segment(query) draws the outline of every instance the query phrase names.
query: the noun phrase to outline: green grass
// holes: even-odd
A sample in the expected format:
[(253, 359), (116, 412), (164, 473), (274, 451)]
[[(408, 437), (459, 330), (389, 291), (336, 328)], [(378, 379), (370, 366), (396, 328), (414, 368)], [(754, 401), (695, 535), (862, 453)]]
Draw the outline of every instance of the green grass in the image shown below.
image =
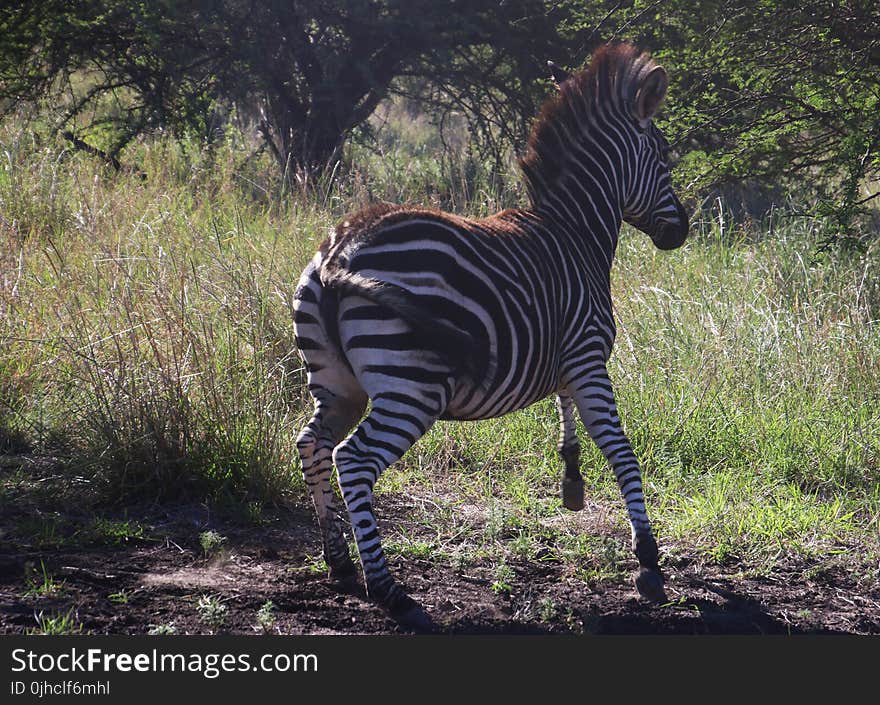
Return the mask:
[(515, 578), (515, 572), (504, 562), (498, 564), (495, 568), (492, 582), (490, 588), (495, 595), (508, 595), (512, 594), (514, 589), (512, 583)]
[(38, 550), (85, 547), (98, 545), (102, 546), (121, 547), (133, 542), (144, 541), (155, 541), (156, 539), (148, 535), (147, 529), (137, 521), (108, 519), (103, 517), (75, 516), (63, 517), (61, 512), (46, 512), (44, 506), (40, 506), (39, 501), (28, 497), (33, 506), (21, 507), (19, 511), (31, 511), (33, 515), (27, 515), (14, 522), (2, 539), (10, 545), (27, 546)]
[(37, 626), (26, 630), (27, 635), (64, 635), (81, 634), (83, 630), (83, 625), (76, 621), (76, 616), (72, 610), (62, 615), (45, 615), (42, 611), (34, 616)]
[(313, 576), (324, 576), (328, 574), (329, 567), (325, 560), (321, 554), (311, 554), (306, 556), (303, 565), (291, 568), (291, 570), (300, 571)]
[[(125, 156), (147, 175), (113, 174), (83, 155), (72, 155), (8, 121), (0, 131), (0, 436), (64, 463), (72, 481), (111, 501), (233, 498), (258, 520), (263, 506), (285, 501), (308, 505), (293, 440), (311, 410), (303, 370), (294, 347), (290, 303), (299, 273), (332, 224), (345, 212), (374, 198), (427, 203), (479, 215), (513, 203), (520, 192), (513, 183), (493, 183), (463, 151), (446, 164), (426, 145), (425, 126), (391, 117), (394, 134), (372, 150), (353, 146), (354, 168), (309, 197), (274, 182), (271, 163), (243, 149), (207, 152), (166, 139), (140, 142)], [(877, 242), (863, 256), (817, 254), (817, 223), (791, 218), (748, 228), (706, 216), (682, 250), (659, 253), (642, 234), (624, 230), (612, 278), (619, 333), (610, 367), (624, 424), (643, 466), (648, 504), (665, 558), (734, 563), (758, 573), (804, 559), (812, 570), (841, 564), (869, 575), (880, 554), (880, 252)], [(494, 571), (519, 561), (558, 561), (583, 582), (620, 580), (631, 564), (624, 508), (612, 476), (595, 447), (582, 435), (582, 465), (591, 510), (577, 516), (562, 510), (559, 498), (560, 465), (555, 452), (557, 423), (552, 399), (502, 418), (473, 424), (438, 423), (378, 484), (378, 506), (404, 495), (412, 513), (406, 528), (387, 535), (388, 555), (445, 562), (461, 573), (483, 570), (491, 584), (512, 585)], [(107, 522), (91, 530), (116, 544), (143, 538), (143, 528), (131, 522)], [(49, 514), (34, 531), (40, 546), (56, 545), (65, 519)], [(317, 557), (305, 569), (327, 570)]]
[(128, 604), (131, 595), (129, 591), (124, 589), (107, 595), (107, 599), (114, 604), (122, 606)]
[(79, 543), (93, 543), (112, 546), (123, 546), (131, 542), (147, 539), (147, 530), (142, 524), (133, 520), (114, 520), (98, 517), (83, 531), (81, 536), (77, 536)]
[(50, 154), (22, 150), (21, 137), (5, 124), (6, 171), (16, 177), (0, 185), (3, 271), (12, 275), (4, 279), (0, 401), (6, 427), (26, 434), (38, 449), (61, 437), (82, 474), (101, 489), (121, 496), (248, 491), (256, 500), (276, 496), (296, 481), (291, 465), (292, 441), (286, 429), (298, 422), (303, 412), (302, 370), (293, 345), (289, 303), (299, 268), (320, 237), (328, 217), (309, 206), (294, 206), (280, 215), (264, 204), (257, 206), (206, 165), (190, 164), (189, 179), (182, 179), (183, 157), (166, 144), (144, 147), (143, 162), (152, 168), (145, 182), (131, 175), (113, 179), (97, 165), (71, 157), (62, 165)]
[(48, 572), (42, 559), (38, 570), (33, 564), (26, 565), (26, 569), (25, 582), (26, 588), (23, 594), (24, 597), (40, 597), (53, 596), (62, 592), (64, 588), (64, 581), (59, 582), (54, 579)]
[(626, 243), (615, 279), (620, 328), (612, 374), (617, 383), (622, 414), (644, 466), (649, 495), (662, 536), (670, 541), (686, 540), (718, 560), (733, 558), (762, 562), (783, 554), (812, 557), (845, 553), (852, 542), (864, 544), (877, 556), (880, 498), (880, 292), (873, 274), (878, 264), (878, 248), (863, 259), (817, 259), (805, 224), (793, 224), (774, 235), (725, 243), (708, 222), (684, 250), (665, 258), (636, 241)]

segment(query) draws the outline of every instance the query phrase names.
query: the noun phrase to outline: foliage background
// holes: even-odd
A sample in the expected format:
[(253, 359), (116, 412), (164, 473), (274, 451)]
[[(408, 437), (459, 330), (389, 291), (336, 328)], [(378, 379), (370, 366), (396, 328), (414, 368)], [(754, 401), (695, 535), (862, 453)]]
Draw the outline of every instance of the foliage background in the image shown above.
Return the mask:
[(112, 0), (51, 0), (0, 9), (0, 106), (6, 112), (41, 101), (57, 107), (53, 130), (100, 150), (113, 162), (137, 136), (164, 130), (213, 145), (231, 124), (255, 129), (283, 179), (303, 184), (339, 170), (350, 137), (374, 143), (370, 119), (383, 100), (397, 95), (449, 134), (449, 126), (465, 121), (475, 157), (497, 176), (511, 170), (511, 156), (522, 146), (533, 115), (550, 89), (544, 62), (549, 59), (571, 69), (582, 67), (597, 44), (627, 38), (652, 51), (667, 68), (673, 82), (661, 123), (676, 147), (676, 180), (700, 203), (721, 194), (753, 216), (763, 216), (772, 207), (788, 206), (823, 218), (823, 242), (861, 247), (876, 229), (877, 180), (880, 161), (880, 8), (871, 0), (814, 1), (656, 0), (577, 2), (570, 0), (449, 0), (441, 3), (406, 0), (301, 0), (295, 3), (210, 0), (191, 2)]

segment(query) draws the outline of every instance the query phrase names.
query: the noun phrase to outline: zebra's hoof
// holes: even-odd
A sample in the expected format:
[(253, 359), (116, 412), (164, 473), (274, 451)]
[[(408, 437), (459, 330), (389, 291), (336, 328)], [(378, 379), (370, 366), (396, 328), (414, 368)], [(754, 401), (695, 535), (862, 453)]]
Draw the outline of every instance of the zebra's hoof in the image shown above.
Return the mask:
[(643, 568), (635, 580), (635, 584), (639, 593), (643, 598), (652, 602), (663, 602), (667, 601), (662, 575), (657, 571)]
[(402, 628), (418, 633), (428, 633), (434, 631), (434, 624), (430, 617), (424, 609), (418, 603), (407, 596), (405, 599), (399, 601), (399, 604), (390, 610), (391, 616)]
[(359, 586), (358, 584), (357, 571), (353, 562), (350, 562), (336, 566), (331, 566), (329, 572), (328, 576), (331, 582), (338, 588), (346, 592), (351, 592), (356, 590)]
[(345, 580), (351, 577), (356, 577), (356, 568), (353, 562), (350, 559), (329, 565), (329, 575), (330, 579), (340, 581)]
[(574, 511), (581, 511), (584, 507), (584, 481), (580, 478), (573, 479), (565, 476), (562, 481), (562, 497), (563, 505), (568, 509)]
[(356, 575), (352, 574), (342, 577), (333, 577), (331, 583), (332, 589), (343, 594), (356, 595), (365, 593), (358, 580)]

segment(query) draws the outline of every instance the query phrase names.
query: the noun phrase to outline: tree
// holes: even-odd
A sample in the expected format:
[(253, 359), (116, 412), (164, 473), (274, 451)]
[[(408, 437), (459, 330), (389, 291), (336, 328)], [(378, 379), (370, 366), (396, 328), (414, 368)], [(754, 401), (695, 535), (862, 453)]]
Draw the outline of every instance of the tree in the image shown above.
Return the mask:
[[(390, 94), (402, 93), (420, 101), (438, 114), (454, 109), (467, 117), (477, 137), (497, 154), (521, 143), (548, 85), (544, 78), (547, 58), (572, 69), (582, 67), (595, 47), (610, 39), (629, 39), (650, 50), (667, 68), (671, 79), (670, 98), (660, 122), (674, 142), (679, 159), (675, 178), (696, 195), (725, 183), (760, 183), (788, 189), (811, 199), (813, 213), (830, 216), (831, 234), (849, 239), (860, 213), (878, 202), (878, 193), (864, 191), (864, 184), (880, 175), (880, 6), (873, 0), (757, 0), (640, 0), (585, 3), (581, 0), (194, 0), (45, 0), (0, 9), (0, 109), (65, 89), (73, 98), (58, 119), (58, 129), (94, 114), (83, 129), (88, 136), (102, 130), (102, 148), (111, 162), (135, 135), (160, 127), (197, 133), (211, 140), (214, 110), (227, 104), (256, 117), (260, 133), (283, 173), (308, 178), (335, 161), (348, 135)], [(112, 95), (112, 109), (95, 109)]]
[[(225, 102), (259, 115), (259, 132), (285, 172), (305, 176), (318, 172), (335, 158), (351, 130), (364, 122), (401, 76), (443, 88), (445, 98), (483, 118), (475, 92), (478, 85), (500, 108), (495, 124), (520, 137), (535, 106), (535, 79), (541, 75), (549, 51), (559, 45), (554, 16), (539, 0), (300, 0), (222, 0), (84, 1), (50, 0), (0, 12), (0, 97), (10, 105), (36, 98), (63, 85), (76, 98), (59, 120), (59, 128), (91, 110), (96, 102), (112, 92), (120, 107), (100, 115), (101, 124), (114, 132), (105, 149), (112, 159), (134, 136), (157, 126), (210, 133), (211, 107)], [(73, 77), (89, 77), (79, 90)]]
[[(217, 88), (217, 76), (212, 73), (222, 53), (222, 46), (207, 53), (210, 32), (199, 24), (197, 11), (187, 17), (173, 2), (129, 3), (95, 0), (74, 3), (67, 0), (47, 0), (41, 3), (25, 3), (0, 10), (0, 97), (8, 109), (22, 103), (65, 94), (68, 98), (56, 124), (60, 130), (76, 118), (96, 112), (88, 128), (105, 132), (107, 153), (113, 158), (135, 136), (159, 125), (179, 130), (202, 122)], [(111, 94), (114, 99), (110, 110), (95, 109), (100, 100)]]

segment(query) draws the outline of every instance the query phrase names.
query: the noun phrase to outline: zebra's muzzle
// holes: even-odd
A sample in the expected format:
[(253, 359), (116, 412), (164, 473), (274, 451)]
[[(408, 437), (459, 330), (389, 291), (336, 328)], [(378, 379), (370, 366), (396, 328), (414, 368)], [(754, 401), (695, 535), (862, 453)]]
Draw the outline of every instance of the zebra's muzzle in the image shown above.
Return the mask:
[(656, 247), (661, 250), (671, 250), (680, 247), (685, 241), (687, 237), (689, 229), (689, 219), (688, 215), (680, 201), (676, 197), (675, 201), (677, 216), (676, 221), (667, 221), (662, 223), (656, 233), (651, 236), (651, 238)]

